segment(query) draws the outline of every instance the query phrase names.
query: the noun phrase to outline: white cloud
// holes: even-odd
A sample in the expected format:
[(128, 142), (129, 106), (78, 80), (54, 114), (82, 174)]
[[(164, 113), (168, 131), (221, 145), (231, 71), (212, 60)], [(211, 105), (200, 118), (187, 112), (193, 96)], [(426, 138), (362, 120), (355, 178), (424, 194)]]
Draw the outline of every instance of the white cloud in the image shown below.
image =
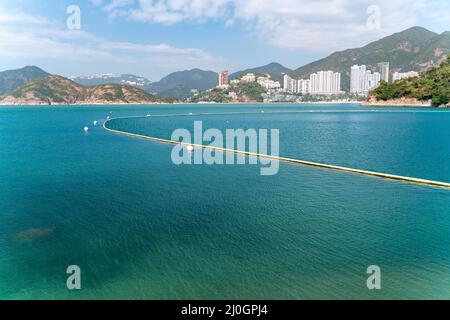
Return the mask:
[[(224, 25), (228, 27), (241, 23), (256, 36), (274, 46), (288, 48), (303, 48), (329, 51), (362, 45), (368, 42), (393, 33), (420, 23), (421, 11), (434, 12), (436, 3), (444, 3), (448, 13), (449, 6), (447, 0), (294, 0), (143, 0), (135, 1), (115, 0), (105, 6), (112, 16), (125, 16), (135, 21), (165, 24), (174, 24), (186, 21), (203, 22), (211, 20), (222, 21)], [(378, 31), (368, 29), (366, 23), (368, 18), (367, 9), (371, 4), (379, 7), (381, 11), (381, 27)], [(441, 8), (437, 17), (444, 20)]]
[(31, 15), (16, 10), (12, 11), (8, 11), (0, 7), (0, 23), (7, 24), (13, 23), (30, 24), (45, 24), (49, 22), (44, 18)]
[[(199, 67), (212, 68), (220, 60), (197, 48), (181, 48), (162, 43), (152, 44), (113, 41), (96, 36), (88, 32), (80, 30), (68, 30), (46, 21), (38, 17), (34, 17), (22, 12), (6, 12), (3, 8), (0, 12), (0, 60), (5, 59), (36, 62), (37, 61), (60, 61), (67, 64), (81, 62), (91, 65), (98, 63), (114, 66), (125, 64), (132, 66), (147, 65), (152, 62), (158, 62), (157, 68), (162, 73), (173, 67), (175, 62), (178, 67)], [(30, 26), (23, 22), (22, 18), (34, 25)]]
[(103, 2), (102, 0), (88, 0), (95, 6), (101, 6)]
[(177, 0), (163, 1), (139, 0), (139, 7), (130, 11), (130, 17), (135, 20), (144, 22), (149, 21), (158, 23), (171, 24), (185, 20), (192, 20), (203, 21), (210, 19), (222, 17), (227, 14), (227, 10), (230, 0), (224, 0), (207, 1), (203, 0)]
[(133, 4), (134, 2), (134, 0), (112, 0), (109, 4), (105, 5), (104, 8), (106, 11), (111, 12), (119, 9)]

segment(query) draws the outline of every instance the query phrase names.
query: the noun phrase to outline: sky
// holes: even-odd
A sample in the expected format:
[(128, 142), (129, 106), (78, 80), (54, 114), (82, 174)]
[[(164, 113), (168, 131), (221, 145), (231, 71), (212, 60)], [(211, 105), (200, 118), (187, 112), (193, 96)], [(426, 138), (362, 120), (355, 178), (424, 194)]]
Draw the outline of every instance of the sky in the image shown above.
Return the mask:
[(444, 0), (102, 0), (0, 0), (0, 71), (19, 68), (28, 65), (36, 65), (51, 73), (67, 76), (91, 75), (101, 73), (123, 74), (128, 73), (144, 76), (155, 82), (171, 72), (195, 68), (215, 71), (228, 70), (232, 72), (273, 62), (277, 62), (294, 69), (326, 56), (335, 51), (362, 46), (386, 36), (413, 26), (421, 26), (438, 33), (450, 30), (450, 0)]

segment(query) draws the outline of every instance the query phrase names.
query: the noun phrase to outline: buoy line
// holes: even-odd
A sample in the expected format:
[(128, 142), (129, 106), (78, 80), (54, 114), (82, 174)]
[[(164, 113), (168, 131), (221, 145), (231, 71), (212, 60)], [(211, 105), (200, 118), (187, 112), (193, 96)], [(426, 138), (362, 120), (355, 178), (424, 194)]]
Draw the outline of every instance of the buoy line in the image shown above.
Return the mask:
[[(411, 177), (397, 175), (373, 171), (364, 170), (346, 167), (327, 164), (297, 159), (256, 153), (251, 152), (199, 144), (186, 143), (155, 137), (137, 134), (119, 130), (112, 129), (107, 127), (107, 123), (116, 120), (165, 117), (179, 117), (183, 116), (187, 117), (209, 115), (228, 115), (251, 114), (262, 114), (258, 112), (223, 112), (224, 113), (168, 114), (163, 114), (140, 116), (134, 116), (111, 118), (104, 121), (103, 128), (107, 131), (127, 136), (154, 141), (173, 145), (178, 144), (200, 148), (248, 156), (254, 156), (267, 159), (274, 160), (306, 166), (345, 172), (394, 180), (449, 189), (450, 189), (450, 183)], [(378, 112), (370, 110), (320, 110), (304, 110), (300, 111), (267, 111), (263, 114), (296, 113), (315, 113), (342, 112), (355, 113)], [(392, 112), (405, 112), (409, 113), (409, 111), (393, 111)], [(431, 112), (429, 111), (416, 111), (419, 112)], [(387, 110), (381, 112), (389, 112), (391, 111)]]

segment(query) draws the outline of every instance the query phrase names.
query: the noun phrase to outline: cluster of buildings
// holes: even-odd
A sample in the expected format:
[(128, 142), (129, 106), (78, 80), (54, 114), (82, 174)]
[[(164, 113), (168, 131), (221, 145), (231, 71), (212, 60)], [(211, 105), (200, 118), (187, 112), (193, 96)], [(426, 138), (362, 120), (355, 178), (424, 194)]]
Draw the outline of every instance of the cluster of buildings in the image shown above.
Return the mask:
[(373, 72), (367, 69), (366, 65), (355, 65), (351, 67), (350, 82), (350, 92), (353, 94), (366, 94), (370, 91), (378, 87), (380, 83), (383, 75), (379, 72)]
[[(247, 73), (238, 80), (228, 80), (228, 71), (222, 71), (219, 75), (219, 87), (225, 87), (230, 84), (234, 84), (256, 82), (266, 89), (268, 93), (285, 94), (293, 94), (327, 96), (337, 95), (345, 93), (341, 89), (341, 73), (332, 71), (319, 71), (310, 75), (309, 79), (295, 79), (286, 74), (283, 76), (283, 86), (277, 81), (270, 80), (270, 75), (257, 75), (253, 73)], [(377, 71), (369, 70), (366, 65), (355, 65), (351, 67), (350, 74), (350, 94), (365, 95), (370, 91), (378, 87), (381, 81), (389, 82), (418, 76), (417, 72), (413, 71), (402, 73), (396, 72), (391, 75), (389, 62), (381, 62), (377, 64)]]
[(414, 77), (416, 77), (420, 74), (414, 71), (410, 71), (408, 72), (403, 73), (395, 72), (393, 75), (393, 81), (394, 81), (411, 78)]
[(390, 82), (394, 82), (398, 80), (405, 79), (418, 76), (419, 74), (414, 71), (405, 72), (405, 73), (396, 72), (392, 74), (392, 80), (391, 77), (390, 66), (389, 62), (382, 62), (377, 64), (379, 72), (372, 72), (364, 65), (354, 65), (351, 69), (351, 85), (350, 92), (354, 94), (366, 94), (370, 91), (378, 87), (381, 81)]
[(225, 70), (219, 73), (219, 87), (225, 88), (231, 84), (234, 85), (241, 83), (247, 83), (256, 82), (269, 91), (274, 90), (278, 90), (281, 88), (281, 84), (277, 81), (272, 80), (270, 74), (258, 75), (254, 73), (248, 73), (244, 75), (239, 79), (235, 79), (230, 81), (228, 75), (228, 71)]
[(284, 91), (288, 93), (295, 93), (317, 95), (331, 95), (344, 93), (341, 90), (341, 75), (339, 72), (327, 71), (319, 71), (319, 72), (311, 74), (309, 79), (301, 79), (299, 80), (291, 78), (289, 75), (284, 75)]

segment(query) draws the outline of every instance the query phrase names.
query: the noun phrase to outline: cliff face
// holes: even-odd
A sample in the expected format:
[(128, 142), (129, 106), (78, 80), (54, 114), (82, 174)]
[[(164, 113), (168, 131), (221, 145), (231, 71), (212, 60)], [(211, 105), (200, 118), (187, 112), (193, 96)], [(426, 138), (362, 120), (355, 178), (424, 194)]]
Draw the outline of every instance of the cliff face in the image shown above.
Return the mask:
[(0, 100), (0, 105), (53, 105), (86, 104), (144, 104), (170, 102), (170, 99), (160, 98), (132, 86), (112, 84), (101, 85), (90, 87), (85, 87), (61, 76), (53, 75), (33, 80), (25, 85), (5, 94)]

